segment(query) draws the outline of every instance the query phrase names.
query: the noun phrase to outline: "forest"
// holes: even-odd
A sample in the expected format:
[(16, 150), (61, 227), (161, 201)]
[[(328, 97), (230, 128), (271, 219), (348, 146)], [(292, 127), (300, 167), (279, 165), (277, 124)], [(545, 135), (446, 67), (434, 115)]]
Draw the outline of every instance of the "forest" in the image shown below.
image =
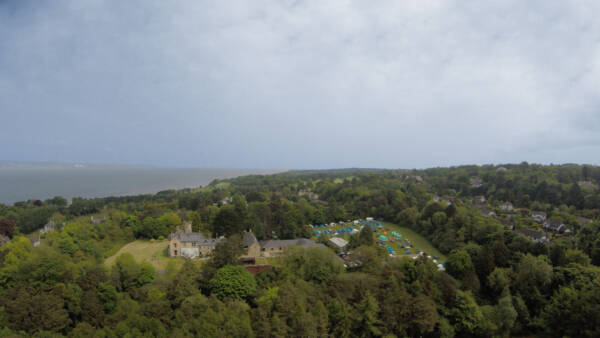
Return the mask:
[[(254, 175), (215, 181), (202, 188), (164, 191), (155, 194), (117, 197), (32, 200), (0, 206), (0, 336), (6, 337), (324, 337), (506, 337), (511, 336), (600, 337), (600, 167), (588, 165), (541, 165), (525, 163), (408, 170), (357, 169), (293, 171), (271, 175)], [(348, 253), (354, 263), (350, 268), (333, 248), (292, 248), (271, 267), (253, 276), (239, 258), (244, 249), (240, 234), (251, 229), (258, 239), (312, 237), (311, 225), (359, 219), (368, 217), (408, 227), (425, 237), (448, 258), (443, 272), (427, 257), (391, 256), (376, 240), (367, 226), (351, 238)], [(184, 221), (192, 222), (193, 230), (211, 237), (226, 236), (206, 261), (186, 260), (181, 267), (159, 270), (124, 253), (109, 267), (103, 261), (134, 240), (158, 241), (167, 238)], [(551, 231), (531, 216), (533, 212), (543, 213), (547, 219), (564, 225), (568, 232)], [(544, 233), (548, 241), (536, 241), (518, 230)], [(39, 232), (49, 222), (56, 227), (52, 232)], [(33, 247), (31, 237), (39, 236), (41, 244)], [(102, 222), (92, 222), (91, 217), (104, 217)], [(327, 235), (317, 239), (326, 245)]]

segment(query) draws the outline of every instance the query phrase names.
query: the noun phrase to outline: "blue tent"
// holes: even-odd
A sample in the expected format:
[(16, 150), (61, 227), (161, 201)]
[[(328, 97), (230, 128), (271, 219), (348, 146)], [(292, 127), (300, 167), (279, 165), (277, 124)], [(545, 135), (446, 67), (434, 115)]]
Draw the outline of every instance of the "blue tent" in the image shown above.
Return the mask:
[(411, 250), (410, 249), (406, 249), (405, 252), (405, 254), (411, 254)]

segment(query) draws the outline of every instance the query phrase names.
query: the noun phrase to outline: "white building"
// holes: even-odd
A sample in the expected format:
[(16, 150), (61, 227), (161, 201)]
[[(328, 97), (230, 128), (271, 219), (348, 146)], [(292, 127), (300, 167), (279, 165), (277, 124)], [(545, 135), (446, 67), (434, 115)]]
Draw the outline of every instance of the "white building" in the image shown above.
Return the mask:
[(341, 238), (335, 237), (331, 238), (330, 237), (329, 241), (338, 248), (342, 250), (343, 250), (347, 247), (348, 243), (349, 242)]

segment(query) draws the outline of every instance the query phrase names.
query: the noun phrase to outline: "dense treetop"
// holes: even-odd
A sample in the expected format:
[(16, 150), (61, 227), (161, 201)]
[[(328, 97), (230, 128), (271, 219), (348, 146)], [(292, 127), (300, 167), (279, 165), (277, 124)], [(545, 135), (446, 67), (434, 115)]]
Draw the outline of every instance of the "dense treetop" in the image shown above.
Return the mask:
[[(69, 202), (59, 197), (44, 201), (33, 200), (0, 206), (0, 234), (9, 241), (0, 248), (0, 333), (4, 336), (160, 336), (434, 336), (600, 336), (600, 188), (600, 167), (573, 165), (542, 166), (523, 163), (517, 165), (487, 166), (467, 166), (421, 170), (367, 170), (293, 171), (269, 176), (248, 176), (213, 182), (205, 188), (166, 191), (151, 195), (90, 199), (76, 198)], [(374, 217), (409, 227), (426, 237), (448, 257), (444, 272), (426, 258), (390, 257), (375, 241), (368, 227), (350, 239), (351, 261), (359, 263), (344, 268), (344, 263), (331, 249), (290, 249), (275, 266), (254, 276), (241, 267), (242, 243), (238, 234), (250, 228), (259, 239), (309, 237), (312, 225), (367, 217)], [(207, 262), (186, 261), (181, 269), (169, 268), (159, 273), (148, 263), (138, 262), (130, 255), (121, 255), (110, 268), (102, 263), (123, 245), (136, 239), (164, 239), (184, 220), (192, 222), (194, 230), (210, 236), (227, 235)], [(570, 235), (545, 231), (550, 242), (536, 242), (514, 230), (546, 231), (530, 216), (532, 211), (544, 212), (548, 219), (560, 221), (573, 231)], [(41, 235), (42, 244), (34, 248), (26, 236), (38, 235), (41, 228), (51, 222), (56, 230)], [(499, 207), (509, 201), (515, 210)], [(107, 220), (93, 223), (90, 216)]]

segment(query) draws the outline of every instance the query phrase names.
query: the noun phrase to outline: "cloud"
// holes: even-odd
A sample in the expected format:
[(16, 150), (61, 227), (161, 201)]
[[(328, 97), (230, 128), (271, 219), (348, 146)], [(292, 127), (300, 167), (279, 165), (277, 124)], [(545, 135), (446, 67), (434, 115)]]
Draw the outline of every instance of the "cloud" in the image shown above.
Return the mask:
[[(0, 142), (11, 146), (0, 149), (0, 158), (16, 160), (58, 160), (104, 162), (143, 163), (171, 166), (247, 167), (419, 167), (468, 163), (536, 161), (544, 162), (595, 162), (592, 150), (599, 149), (600, 25), (593, 15), (600, 10), (598, 2), (518, 1), (488, 2), (432, 1), (385, 1), (366, 3), (350, 1), (130, 1), (120, 2), (63, 0), (54, 2), (3, 1), (0, 10)], [(561, 147), (571, 149), (567, 157)]]

